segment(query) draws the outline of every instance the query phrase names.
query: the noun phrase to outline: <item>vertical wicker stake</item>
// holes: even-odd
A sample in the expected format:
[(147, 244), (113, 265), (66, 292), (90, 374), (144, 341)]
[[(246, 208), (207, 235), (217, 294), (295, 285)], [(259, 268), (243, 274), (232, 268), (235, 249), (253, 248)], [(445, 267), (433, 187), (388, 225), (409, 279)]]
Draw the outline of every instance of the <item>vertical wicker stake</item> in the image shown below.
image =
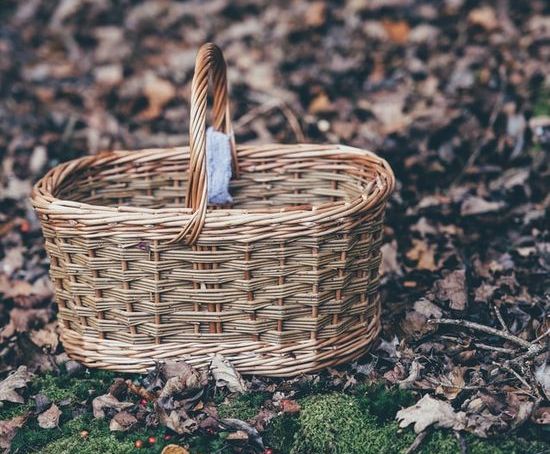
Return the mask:
[(275, 376), (291, 376), (350, 361), (364, 354), (380, 330), (380, 298), (377, 291), (380, 242), (385, 206), (394, 186), (394, 175), (386, 162), (369, 151), (339, 145), (281, 144), (232, 147), (233, 160), (232, 207), (207, 207), (206, 136), (207, 94), (210, 82), (213, 94), (212, 125), (232, 137), (225, 63), (219, 47), (206, 43), (198, 53), (192, 86), (189, 147), (103, 153), (64, 163), (50, 170), (34, 187), (31, 200), (40, 218), (52, 267), (63, 343), (68, 354), (89, 366), (128, 372), (145, 372), (161, 361), (173, 358), (184, 359), (194, 366), (207, 366), (216, 352), (225, 355), (241, 373)]

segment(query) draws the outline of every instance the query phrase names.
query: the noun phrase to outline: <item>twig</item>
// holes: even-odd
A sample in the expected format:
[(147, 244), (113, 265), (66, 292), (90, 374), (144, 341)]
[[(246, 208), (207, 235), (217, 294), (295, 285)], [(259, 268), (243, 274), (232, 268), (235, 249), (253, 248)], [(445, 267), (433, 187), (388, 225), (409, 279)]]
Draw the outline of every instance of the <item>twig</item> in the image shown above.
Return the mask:
[(546, 332), (542, 334), (535, 339), (534, 338), (533, 343), (537, 343), (538, 342), (550, 334), (550, 327)]
[(516, 350), (500, 347), (492, 346), (477, 342), (474, 342), (475, 346), (481, 349), (486, 350), (493, 351), (501, 353), (510, 354), (517, 354)]
[(515, 376), (515, 378), (521, 382), (525, 387), (532, 390), (532, 386), (520, 375), (516, 372), (513, 368), (506, 364), (502, 364), (494, 362), (493, 363), (493, 364), (510, 373)]
[(488, 125), (483, 132), (483, 136), (478, 145), (469, 157), (463, 168), (451, 184), (451, 188), (455, 186), (459, 183), (463, 176), (467, 171), (475, 162), (479, 156), (483, 148), (487, 143), (501, 107), (504, 99), (504, 94), (501, 90), (493, 106), (489, 119)]
[(510, 333), (510, 331), (504, 320), (501, 312), (498, 306), (496, 305), (494, 305), (494, 310), (498, 320), (502, 327), (505, 332)]
[(458, 441), (460, 449), (460, 453), (462, 454), (466, 454), (468, 453), (468, 449), (467, 442), (464, 436), (461, 432), (455, 430), (454, 434)]
[(431, 319), (427, 322), (434, 324), (439, 324), (452, 325), (459, 326), (482, 332), (503, 338), (520, 346), (524, 348), (529, 349), (533, 347), (532, 343), (504, 331), (493, 328), (473, 322), (465, 320), (457, 319)]
[(413, 442), (405, 452), (405, 454), (410, 454), (416, 451), (422, 443), (427, 436), (428, 434), (428, 430), (424, 430), (418, 434)]

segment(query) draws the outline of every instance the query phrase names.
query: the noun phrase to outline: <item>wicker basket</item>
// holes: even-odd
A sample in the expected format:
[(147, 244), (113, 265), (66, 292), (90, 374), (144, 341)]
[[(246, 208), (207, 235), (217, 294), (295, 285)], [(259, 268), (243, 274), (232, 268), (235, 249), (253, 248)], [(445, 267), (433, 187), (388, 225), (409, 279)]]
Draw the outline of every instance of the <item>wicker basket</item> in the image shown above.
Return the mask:
[(233, 147), (234, 175), (230, 187), (234, 201), (232, 207), (207, 207), (205, 148), (206, 103), (209, 77), (213, 85), (213, 127), (232, 135), (228, 106), (225, 63), (219, 47), (206, 43), (198, 53), (192, 86), (190, 147), (107, 152), (70, 161), (53, 168), (35, 185), (31, 199), (40, 219), (51, 264), (50, 272), (56, 291), (62, 340), (68, 355), (89, 366), (122, 371), (143, 372), (165, 359), (182, 358), (196, 366), (206, 366), (213, 354), (222, 353), (241, 372), (272, 376), (290, 376), (345, 362), (365, 354), (380, 328), (379, 277), (380, 249), (385, 203), (395, 184), (389, 164), (368, 151), (337, 145), (275, 145)]

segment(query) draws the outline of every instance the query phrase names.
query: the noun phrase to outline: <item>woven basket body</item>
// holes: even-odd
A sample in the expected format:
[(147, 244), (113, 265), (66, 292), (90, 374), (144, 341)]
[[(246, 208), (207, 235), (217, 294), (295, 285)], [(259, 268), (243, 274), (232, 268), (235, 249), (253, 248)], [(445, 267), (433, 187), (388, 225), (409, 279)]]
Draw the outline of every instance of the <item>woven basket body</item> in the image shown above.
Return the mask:
[(209, 207), (206, 202), (205, 133), (206, 90), (210, 74), (214, 87), (213, 123), (216, 128), (231, 133), (223, 59), (217, 47), (208, 44), (199, 53), (193, 84), (190, 147), (102, 153), (65, 163), (51, 170), (35, 187), (31, 198), (40, 218), (51, 265), (50, 272), (56, 291), (62, 340), (69, 355), (89, 366), (122, 371), (144, 372), (162, 359), (181, 358), (196, 366), (206, 366), (214, 353), (222, 353), (240, 372), (276, 376), (291, 376), (348, 361), (363, 355), (380, 330), (378, 272), (384, 207), (395, 181), (387, 163), (369, 152), (344, 146), (304, 145), (239, 146), (234, 149), (235, 170), (230, 188), (234, 201), (230, 207)]

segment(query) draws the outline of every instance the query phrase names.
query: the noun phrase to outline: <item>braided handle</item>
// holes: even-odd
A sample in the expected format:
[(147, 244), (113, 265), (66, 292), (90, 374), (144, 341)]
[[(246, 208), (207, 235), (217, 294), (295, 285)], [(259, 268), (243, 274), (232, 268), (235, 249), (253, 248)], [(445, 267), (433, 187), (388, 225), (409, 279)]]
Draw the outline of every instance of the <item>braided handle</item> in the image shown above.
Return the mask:
[(208, 87), (210, 75), (213, 86), (213, 126), (216, 130), (220, 130), (231, 137), (231, 146), (234, 177), (238, 174), (238, 166), (235, 146), (230, 118), (225, 60), (219, 47), (212, 43), (206, 43), (200, 49), (196, 57), (195, 70), (192, 83), (190, 125), (190, 147), (189, 178), (186, 196), (186, 207), (192, 209), (194, 213), (192, 218), (185, 227), (171, 242), (178, 242), (185, 238), (186, 243), (190, 245), (194, 244), (198, 238), (204, 225), (206, 216), (207, 201), (206, 142), (206, 118)]

